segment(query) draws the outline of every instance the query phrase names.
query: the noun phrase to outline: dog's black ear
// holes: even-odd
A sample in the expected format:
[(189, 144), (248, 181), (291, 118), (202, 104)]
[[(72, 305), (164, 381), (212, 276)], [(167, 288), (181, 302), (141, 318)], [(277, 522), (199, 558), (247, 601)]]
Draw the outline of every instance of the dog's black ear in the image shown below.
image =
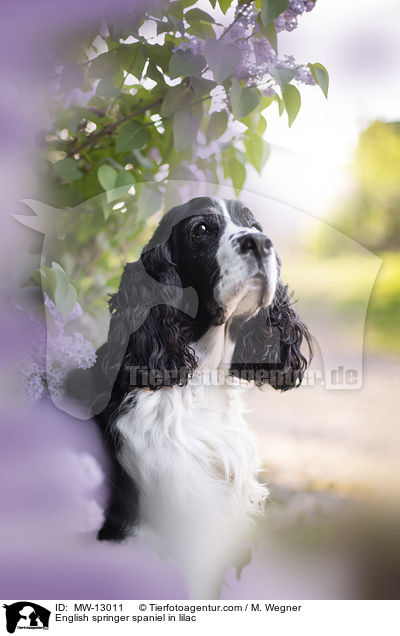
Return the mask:
[(183, 288), (177, 269), (171, 258), (168, 241), (145, 250), (138, 261), (126, 264), (122, 275), (118, 292), (112, 295), (109, 301), (111, 316), (107, 342), (98, 349), (96, 363), (91, 369), (73, 371), (67, 379), (67, 394), (79, 407), (78, 411), (79, 417), (89, 417), (101, 413), (110, 402), (120, 404), (125, 396), (135, 387), (148, 387), (154, 390), (166, 385), (186, 384), (197, 363), (194, 353), (188, 343), (192, 341), (191, 320), (197, 314), (198, 298), (194, 288)]
[(108, 338), (102, 357), (101, 364), (103, 371), (113, 382), (118, 374), (118, 384), (126, 389), (143, 386), (155, 389), (168, 385), (185, 384), (196, 366), (196, 359), (193, 351), (189, 346), (191, 336), (190, 321), (188, 314), (195, 315), (197, 310), (197, 295), (192, 288), (183, 289), (177, 269), (171, 258), (168, 242), (165, 242), (143, 252), (139, 261), (127, 264), (122, 275), (118, 292), (110, 298), (111, 319)]
[[(245, 379), (254, 381), (258, 386), (268, 383), (274, 388), (283, 391), (299, 386), (312, 356), (311, 338), (308, 329), (292, 307), (286, 286), (279, 282), (276, 291), (274, 301), (269, 307), (261, 309), (256, 316), (243, 323), (233, 323), (231, 329), (233, 338), (236, 342), (231, 365), (231, 373), (236, 376)], [(304, 343), (306, 352), (301, 351)]]

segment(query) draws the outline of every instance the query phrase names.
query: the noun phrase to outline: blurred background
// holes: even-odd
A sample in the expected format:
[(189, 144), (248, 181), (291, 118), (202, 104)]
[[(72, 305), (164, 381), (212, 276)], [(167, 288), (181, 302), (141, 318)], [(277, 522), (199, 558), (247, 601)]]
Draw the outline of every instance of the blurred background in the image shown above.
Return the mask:
[[(311, 544), (315, 550), (301, 571), (318, 562), (317, 554), (321, 543), (333, 557), (331, 563), (322, 565), (324, 588), (341, 570), (339, 587), (344, 597), (356, 581), (366, 595), (399, 598), (397, 519), (399, 499), (399, 435), (400, 213), (400, 87), (394, 79), (400, 70), (400, 52), (397, 44), (400, 25), (400, 9), (397, 3), (386, 0), (381, 4), (366, 2), (339, 3), (325, 0), (290, 35), (290, 47), (297, 57), (320, 58), (329, 69), (331, 82), (328, 101), (307, 86), (302, 92), (302, 108), (292, 129), (287, 129), (280, 117), (269, 118), (267, 135), (272, 144), (271, 156), (260, 178), (253, 174), (246, 184), (255, 191), (267, 193), (280, 203), (269, 201), (269, 206), (284, 223), (275, 229), (284, 254), (283, 270), (314, 333), (318, 332), (317, 360), (320, 353), (347, 368), (357, 368), (362, 375), (362, 385), (354, 391), (349, 387), (328, 390), (323, 386), (310, 386), (282, 395), (273, 392), (249, 394), (249, 420), (255, 422), (271, 492), (270, 506), (277, 534), (288, 531), (297, 546), (297, 555)], [(288, 565), (284, 582), (265, 587), (278, 595), (298, 577)], [(309, 572), (303, 581), (322, 581)], [(355, 580), (346, 568), (353, 560)], [(299, 211), (295, 216), (286, 211), (291, 205)], [(284, 34), (281, 45), (289, 44), (289, 36)], [(345, 240), (343, 234), (356, 242), (357, 246)], [(360, 361), (360, 335), (362, 340), (362, 357)]]
[[(270, 495), (264, 521), (257, 527), (257, 545), (239, 580), (232, 568), (223, 591), (223, 598), (398, 598), (400, 563), (398, 540), (399, 468), (400, 278), (400, 86), (397, 80), (400, 68), (400, 6), (393, 0), (380, 2), (320, 0), (300, 21), (296, 30), (279, 34), (280, 53), (311, 62), (321, 61), (331, 74), (328, 100), (315, 86), (301, 86), (302, 108), (290, 129), (275, 105), (268, 107), (266, 130), (258, 134), (269, 148), (269, 158), (258, 171), (249, 165), (240, 198), (250, 206), (272, 239), (283, 261), (282, 275), (314, 337), (315, 358), (301, 389), (280, 395), (269, 388), (245, 390), (249, 423), (257, 435)], [(62, 103), (62, 114), (57, 110), (58, 86), (49, 101), (49, 84), (28, 80), (42, 43), (61, 34), (70, 44), (70, 26), (82, 25), (76, 40), (89, 30), (94, 5), (71, 2), (64, 24), (44, 0), (40, 9), (47, 17), (24, 26), (16, 11), (9, 7), (2, 65), (4, 149), (0, 158), (3, 196), (2, 234), (3, 308), (3, 398), (6, 417), (4, 453), (16, 460), (3, 464), (3, 495), (16, 501), (39, 466), (23, 469), (28, 456), (41, 456), (53, 426), (59, 445), (72, 449), (63, 475), (75, 474), (77, 484), (67, 498), (76, 506), (57, 516), (56, 528), (67, 528), (70, 515), (82, 519), (73, 530), (79, 536), (66, 553), (48, 534), (49, 507), (41, 508), (33, 495), (20, 499), (25, 513), (33, 506), (42, 513), (29, 520), (30, 533), (15, 534), (14, 525), (25, 527), (15, 508), (7, 505), (2, 545), (8, 574), (2, 597), (36, 596), (38, 560), (10, 558), (10, 544), (22, 556), (34, 545), (37, 555), (48, 554), (39, 582), (42, 598), (174, 598), (185, 597), (185, 585), (171, 563), (163, 563), (138, 546), (98, 546), (93, 538), (101, 521), (105, 482), (97, 471), (103, 460), (95, 432), (88, 425), (83, 436), (76, 424), (70, 433), (65, 415), (42, 406), (46, 396), (45, 366), (56, 393), (61, 385), (60, 354), (66, 364), (92, 364), (95, 347), (103, 341), (107, 328), (106, 298), (117, 288), (122, 264), (136, 258), (152, 233), (164, 208), (184, 198), (217, 191), (205, 167), (201, 181), (192, 173), (170, 174), (170, 185), (161, 197), (158, 180), (138, 182), (153, 169), (158, 156), (135, 156), (136, 199), (124, 191), (120, 197), (107, 196), (89, 165), (99, 159), (90, 151), (84, 188), (70, 163), (54, 169), (67, 155), (60, 143), (70, 143), (73, 129), (84, 119), (87, 134), (93, 132), (82, 105)], [(47, 323), (56, 327), (52, 346), (38, 354), (35, 344), (46, 342), (41, 284), (49, 298), (45, 307)], [(54, 119), (59, 136), (46, 141), (46, 161), (39, 164), (37, 152)], [(236, 197), (237, 191), (224, 174), (220, 181), (219, 196)], [(16, 387), (19, 381), (30, 402), (20, 414)], [(95, 109), (116, 99), (104, 85)], [(27, 216), (21, 225), (9, 212)], [(121, 1), (115, 7), (122, 15), (128, 4)], [(23, 315), (25, 307), (35, 308), (34, 317)], [(74, 88), (74, 78), (64, 77), (67, 86)], [(33, 222), (32, 210), (46, 223)], [(21, 454), (19, 430), (26, 441)], [(54, 456), (53, 439), (45, 448)], [(228, 161), (246, 161), (239, 153)], [(46, 474), (36, 481), (43, 490)], [(120, 176), (120, 165), (108, 163)], [(51, 117), (43, 103), (51, 102)], [(16, 313), (8, 313), (16, 298)], [(84, 557), (86, 576), (80, 576)], [(43, 186), (51, 172), (53, 182)], [(18, 382), (9, 378), (14, 369)]]

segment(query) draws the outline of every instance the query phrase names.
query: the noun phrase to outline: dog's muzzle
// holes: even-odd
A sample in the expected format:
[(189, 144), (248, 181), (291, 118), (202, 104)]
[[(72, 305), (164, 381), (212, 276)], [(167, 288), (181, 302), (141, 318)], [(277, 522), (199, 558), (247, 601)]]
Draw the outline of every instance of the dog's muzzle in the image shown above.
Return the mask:
[(245, 254), (252, 253), (257, 257), (265, 258), (270, 252), (272, 247), (272, 241), (268, 237), (263, 234), (259, 233), (248, 233), (237, 238), (239, 248), (241, 253)]

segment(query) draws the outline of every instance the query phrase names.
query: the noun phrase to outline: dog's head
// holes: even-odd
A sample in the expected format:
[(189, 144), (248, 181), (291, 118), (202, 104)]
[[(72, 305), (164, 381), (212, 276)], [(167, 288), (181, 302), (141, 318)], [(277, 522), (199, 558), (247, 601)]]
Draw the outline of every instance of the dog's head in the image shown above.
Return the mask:
[(271, 240), (267, 237), (249, 209), (236, 201), (200, 197), (172, 209), (165, 215), (151, 240), (142, 254), (142, 260), (147, 272), (161, 282), (166, 282), (172, 273), (164, 270), (166, 261), (173, 267), (175, 284), (195, 289), (198, 305), (198, 310), (194, 326), (198, 335), (212, 325), (221, 325), (232, 319), (233, 315), (251, 316), (262, 306), (268, 306), (274, 297), (278, 276), (278, 262)]
[[(226, 334), (235, 344), (230, 371), (261, 385), (269, 382), (274, 388), (284, 390), (297, 386), (301, 380), (308, 361), (301, 351), (303, 339), (310, 345), (309, 332), (292, 307), (286, 288), (279, 280), (280, 262), (270, 238), (265, 234), (249, 209), (237, 201), (200, 197), (173, 208), (164, 216), (138, 262), (126, 264), (118, 292), (110, 299), (111, 319), (108, 340), (100, 355), (103, 371), (114, 376), (119, 372), (119, 381), (129, 386), (149, 386), (154, 389), (164, 385), (185, 384), (198, 363), (192, 346), (212, 327), (225, 325)], [(149, 372), (153, 374), (153, 381), (149, 380)], [(132, 367), (136, 370), (132, 381)]]
[[(143, 387), (155, 390), (161, 387), (186, 384), (197, 365), (196, 344), (206, 333), (221, 329), (233, 352), (229, 365), (229, 373), (251, 381), (260, 386), (266, 384), (283, 391), (297, 386), (301, 383), (311, 352), (311, 341), (307, 328), (292, 307), (287, 289), (280, 280), (280, 262), (271, 241), (248, 209), (237, 201), (224, 201), (203, 197), (172, 209), (165, 215), (138, 261), (125, 266), (118, 291), (110, 299), (111, 318), (107, 342), (98, 350), (96, 364), (89, 370), (78, 370), (69, 375), (66, 393), (84, 409), (85, 417), (116, 410), (134, 388)], [(308, 351), (302, 352), (303, 343)]]

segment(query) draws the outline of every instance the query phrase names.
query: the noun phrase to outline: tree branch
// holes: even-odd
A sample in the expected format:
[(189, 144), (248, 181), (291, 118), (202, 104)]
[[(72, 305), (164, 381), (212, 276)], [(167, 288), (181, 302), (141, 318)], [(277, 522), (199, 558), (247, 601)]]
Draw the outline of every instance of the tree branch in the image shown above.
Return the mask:
[[(78, 153), (83, 149), (94, 144), (103, 137), (112, 134), (115, 130), (115, 129), (124, 123), (131, 120), (150, 109), (161, 104), (163, 98), (159, 98), (153, 102), (135, 111), (129, 115), (118, 120), (112, 123), (107, 124), (99, 131), (91, 133), (81, 144), (72, 146), (67, 153), (67, 157), (70, 157)], [(77, 144), (77, 140), (73, 140), (73, 144)]]
[(238, 11), (238, 12), (231, 24), (225, 29), (218, 39), (219, 40), (221, 40), (230, 30), (243, 15), (245, 13), (245, 9), (251, 4), (250, 0), (247, 2), (243, 2), (242, 9)]

